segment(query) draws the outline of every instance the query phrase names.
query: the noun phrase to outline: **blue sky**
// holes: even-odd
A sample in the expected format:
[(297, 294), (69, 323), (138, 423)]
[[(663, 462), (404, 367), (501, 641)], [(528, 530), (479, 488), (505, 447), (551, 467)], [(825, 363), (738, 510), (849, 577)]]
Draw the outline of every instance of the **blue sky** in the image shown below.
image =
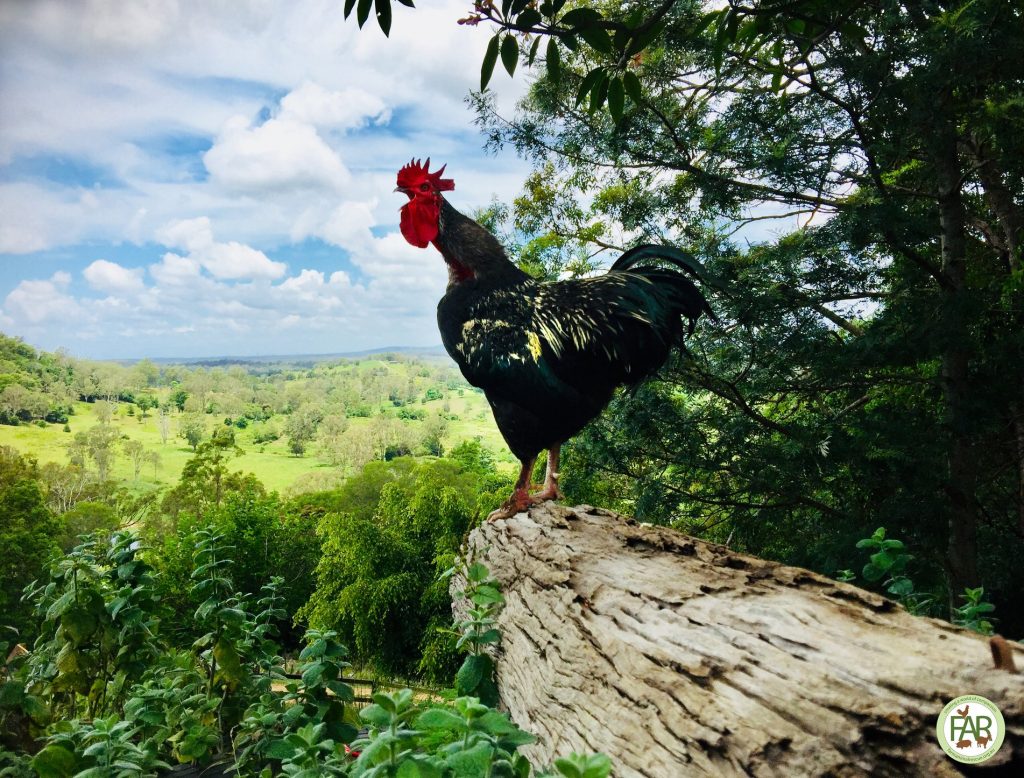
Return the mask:
[[(516, 195), (528, 167), (511, 153), (487, 157), (463, 99), (476, 82), (488, 32), (455, 25), (468, 6), (465, 0), (436, 2), (415, 10), (397, 7), (390, 41), (371, 25), (362, 31), (342, 19), (340, 1), (198, 0), (82, 0), (0, 4), (0, 260), (0, 329), (47, 350), (63, 346), (76, 355), (100, 358), (168, 357), (339, 352), (397, 345), (422, 346), (439, 342), (433, 314), (447, 277), (436, 251), (411, 248), (396, 231), (400, 197), (392, 192), (396, 170), (413, 156), (446, 162), (457, 187), (449, 199), (464, 210)], [(499, 105), (508, 111), (525, 85), (496, 74)]]

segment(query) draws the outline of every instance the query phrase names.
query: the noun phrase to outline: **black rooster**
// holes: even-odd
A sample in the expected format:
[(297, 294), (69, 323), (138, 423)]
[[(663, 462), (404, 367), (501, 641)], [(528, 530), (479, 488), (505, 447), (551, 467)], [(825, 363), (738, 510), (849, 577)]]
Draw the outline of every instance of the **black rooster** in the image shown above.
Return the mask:
[[(675, 270), (636, 266), (642, 259), (657, 258), (696, 276), (701, 265), (675, 247), (643, 245), (624, 253), (603, 276), (542, 284), (515, 266), (493, 234), (452, 207), (440, 192), (454, 189), (454, 181), (440, 177), (445, 168), (430, 173), (429, 158), (424, 166), (415, 160), (399, 170), (396, 188), (410, 198), (401, 210), (401, 232), (410, 243), (423, 249), (432, 242), (448, 264), (448, 289), (438, 305), (438, 321), (443, 343), (469, 383), (484, 390), (499, 430), (522, 467), (512, 495), (489, 519), (506, 518), (536, 502), (558, 498), (559, 447), (603, 411), (617, 386), (636, 384), (663, 366), (673, 346), (683, 343), (682, 316), (688, 319), (690, 333), (702, 312), (715, 317), (703, 296), (691, 281)], [(536, 495), (529, 492), (534, 462), (543, 449), (549, 450), (545, 483)]]

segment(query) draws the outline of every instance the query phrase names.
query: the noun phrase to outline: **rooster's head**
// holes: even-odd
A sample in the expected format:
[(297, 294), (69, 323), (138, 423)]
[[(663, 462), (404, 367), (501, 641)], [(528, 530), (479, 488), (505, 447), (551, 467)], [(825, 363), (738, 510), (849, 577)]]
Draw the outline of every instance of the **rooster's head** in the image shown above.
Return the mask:
[(401, 209), (400, 230), (409, 243), (420, 248), (425, 248), (438, 235), (441, 198), (441, 192), (455, 189), (454, 180), (440, 178), (446, 165), (434, 172), (429, 171), (430, 159), (424, 164), (417, 160), (412, 161), (400, 169), (397, 176), (397, 190), (409, 196), (409, 201)]

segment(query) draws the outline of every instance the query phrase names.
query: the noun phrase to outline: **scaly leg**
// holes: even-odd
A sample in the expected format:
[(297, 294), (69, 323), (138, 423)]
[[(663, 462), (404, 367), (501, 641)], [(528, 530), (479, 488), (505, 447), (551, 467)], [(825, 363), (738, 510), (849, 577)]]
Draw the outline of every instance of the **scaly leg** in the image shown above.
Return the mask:
[(548, 455), (545, 481), (541, 491), (531, 496), (533, 503), (539, 503), (550, 500), (561, 500), (563, 496), (558, 487), (560, 450), (560, 443), (552, 446), (549, 450)]
[(523, 461), (520, 473), (512, 494), (499, 508), (488, 515), (487, 521), (492, 521), (509, 518), (522, 511), (527, 509), (532, 503), (529, 490), (534, 464), (536, 460), (535, 456), (526, 461)]

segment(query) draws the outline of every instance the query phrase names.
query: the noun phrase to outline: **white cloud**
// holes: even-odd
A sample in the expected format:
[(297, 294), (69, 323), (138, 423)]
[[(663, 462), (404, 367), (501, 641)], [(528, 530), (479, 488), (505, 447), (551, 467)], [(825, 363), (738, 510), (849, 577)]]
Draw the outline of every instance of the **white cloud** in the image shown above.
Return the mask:
[[(510, 155), (486, 158), (463, 96), (475, 86), (488, 34), (455, 25), (465, 0), (442, 0), (414, 10), (397, 7), (391, 38), (344, 20), (337, 0), (199, 2), (195, 0), (142, 0), (127, 5), (110, 0), (37, 0), (28, 4), (0, 3), (0, 116), (0, 167), (13, 160), (56, 159), (67, 177), (35, 172), (0, 184), (0, 254), (60, 250), (84, 288), (73, 287), (71, 276), (36, 280), (29, 256), (0, 313), (1, 326), (34, 337), (40, 346), (81, 346), (78, 336), (96, 337), (89, 349), (97, 356), (335, 351), (396, 344), (427, 345), (438, 342), (433, 312), (447, 278), (440, 256), (409, 246), (396, 231), (401, 198), (393, 193), (395, 171), (413, 155), (448, 162), (459, 187), (452, 203), (464, 209), (515, 194), (527, 167)], [(314, 266), (288, 255), (294, 269), (275, 259), (284, 246), (316, 238), (338, 249), (339, 271), (320, 252)], [(136, 244), (134, 269), (95, 256), (116, 257), (95, 246)], [(506, 109), (525, 81), (494, 80)]]
[(165, 246), (187, 250), (190, 256), (184, 257), (170, 253), (164, 255), (163, 262), (150, 268), (151, 274), (179, 281), (184, 277), (196, 275), (199, 267), (206, 269), (213, 277), (220, 279), (278, 279), (286, 273), (287, 266), (283, 263), (270, 260), (264, 253), (236, 241), (221, 243), (215, 241), (209, 217), (199, 217), (169, 223), (158, 230), (156, 236)]
[(267, 190), (298, 189), (323, 189), (339, 191), (351, 180), (350, 173), (338, 155), (317, 133), (314, 127), (289, 118), (271, 119), (255, 127), (243, 116), (235, 116), (228, 120), (212, 148), (203, 155), (203, 161), (215, 182), (231, 190), (257, 194)]
[(36, 325), (49, 321), (65, 322), (70, 318), (82, 316), (83, 311), (77, 301), (63, 291), (70, 279), (67, 273), (59, 271), (48, 280), (23, 280), (7, 296), (4, 303), (4, 312), (14, 321), (21, 320), (31, 325)]
[(114, 295), (133, 295), (143, 290), (144, 284), (142, 279), (143, 269), (139, 268), (130, 269), (116, 263), (99, 258), (84, 269), (83, 276), (91, 287), (99, 291)]
[(369, 123), (384, 124), (390, 119), (391, 112), (380, 98), (361, 89), (348, 87), (338, 91), (331, 91), (314, 82), (306, 81), (281, 100), (281, 118), (325, 128), (346, 130), (364, 127)]

